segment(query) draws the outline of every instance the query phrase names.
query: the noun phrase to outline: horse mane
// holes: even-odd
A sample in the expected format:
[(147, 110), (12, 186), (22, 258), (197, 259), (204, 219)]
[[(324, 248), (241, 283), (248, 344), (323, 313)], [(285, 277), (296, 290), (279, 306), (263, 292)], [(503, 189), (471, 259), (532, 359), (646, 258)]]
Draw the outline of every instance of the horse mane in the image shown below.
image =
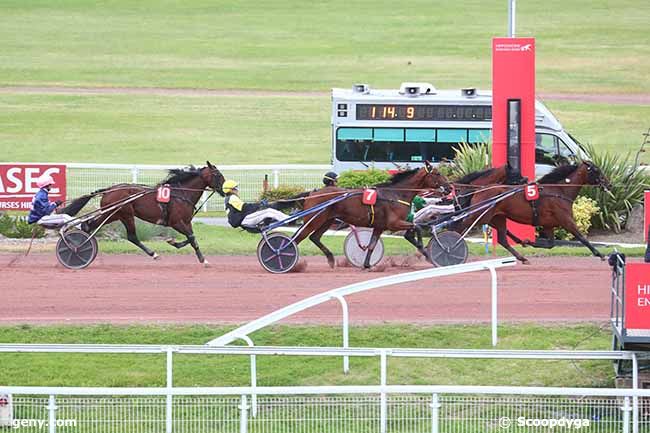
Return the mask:
[(414, 169), (404, 171), (400, 171), (393, 175), (389, 181), (375, 185), (375, 187), (383, 187), (392, 186), (398, 183), (411, 177), (415, 174), (421, 169), (416, 168)]
[(191, 165), (188, 167), (168, 170), (168, 176), (164, 180), (159, 183), (159, 185), (165, 184), (174, 185), (179, 185), (189, 180), (201, 175), (201, 169)]
[(564, 183), (564, 180), (570, 175), (578, 169), (578, 165), (574, 164), (569, 164), (567, 165), (561, 165), (557, 167), (552, 171), (538, 180), (537, 183), (545, 183), (549, 184), (556, 183)]
[(466, 175), (454, 183), (463, 184), (471, 184), (471, 182), (490, 173), (494, 172), (497, 168), (488, 168), (486, 169), (470, 173)]

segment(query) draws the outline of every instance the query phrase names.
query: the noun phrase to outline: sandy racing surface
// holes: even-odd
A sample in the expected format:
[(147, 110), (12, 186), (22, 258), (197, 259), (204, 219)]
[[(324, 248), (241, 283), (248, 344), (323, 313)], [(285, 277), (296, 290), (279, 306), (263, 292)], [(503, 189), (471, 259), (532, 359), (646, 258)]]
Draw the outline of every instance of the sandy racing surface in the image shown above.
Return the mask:
[[(208, 258), (212, 265), (209, 269), (201, 267), (193, 255), (167, 256), (156, 262), (142, 255), (108, 255), (100, 253), (95, 262), (85, 270), (73, 271), (63, 268), (52, 254), (35, 254), (15, 260), (17, 254), (0, 254), (0, 295), (2, 310), (0, 323), (152, 323), (167, 322), (240, 323), (251, 320), (309, 296), (358, 281), (428, 268), (423, 261), (408, 267), (391, 267), (383, 272), (366, 272), (347, 267), (331, 270), (323, 257), (307, 257), (307, 269), (300, 273), (273, 275), (262, 270), (255, 257), (221, 256)], [(503, 321), (604, 321), (608, 319), (610, 270), (607, 264), (595, 258), (532, 258), (530, 266), (519, 265), (499, 270), (499, 319)], [(490, 320), (490, 279), (488, 270), (472, 273), (381, 288), (348, 297), (351, 323), (407, 322), (411, 323), (486, 322)], [(340, 307), (337, 302), (330, 302), (289, 319), (282, 323), (340, 323)]]

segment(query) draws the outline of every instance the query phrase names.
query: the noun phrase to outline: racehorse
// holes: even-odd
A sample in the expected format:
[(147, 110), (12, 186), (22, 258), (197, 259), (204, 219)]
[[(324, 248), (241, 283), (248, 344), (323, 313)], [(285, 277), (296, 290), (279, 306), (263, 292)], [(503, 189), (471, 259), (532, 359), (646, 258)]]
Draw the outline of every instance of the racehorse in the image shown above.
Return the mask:
[[(363, 268), (370, 268), (370, 259), (380, 236), (384, 231), (406, 231), (405, 238), (411, 243), (428, 259), (428, 255), (421, 241), (419, 243), (413, 229), (420, 230), (407, 220), (413, 198), (424, 190), (440, 189), (445, 195), (452, 190), (446, 178), (437, 171), (429, 162), (425, 162), (425, 167), (396, 173), (389, 181), (372, 187), (377, 192), (375, 205), (363, 204), (362, 193), (359, 189), (349, 197), (326, 208), (322, 213), (314, 215), (305, 222), (306, 226), (295, 240), (296, 245), (308, 236), (313, 243), (323, 252), (332, 268), (336, 265), (332, 252), (319, 240), (336, 219), (358, 227), (368, 227), (374, 229), (368, 246)], [(305, 198), (303, 209), (307, 210), (317, 205), (340, 195), (353, 192), (353, 190), (329, 186), (312, 192)]]
[[(139, 241), (136, 232), (135, 217), (157, 225), (168, 226), (187, 237), (185, 241), (177, 242), (171, 239), (167, 242), (178, 249), (190, 244), (194, 248), (199, 262), (207, 266), (208, 264), (200, 250), (193, 233), (191, 221), (195, 212), (195, 206), (205, 190), (209, 188), (223, 196), (222, 186), (225, 179), (221, 172), (208, 161), (206, 167), (201, 168), (171, 169), (167, 177), (155, 187), (132, 184), (118, 184), (77, 198), (59, 212), (74, 216), (96, 195), (101, 195), (100, 207), (105, 208), (124, 201), (124, 206), (119, 206), (117, 210), (103, 215), (81, 228), (90, 233), (101, 226), (119, 220), (125, 226), (128, 240), (137, 246), (152, 258), (157, 259), (158, 255)], [(170, 200), (167, 204), (159, 203), (156, 196), (157, 186), (169, 185), (171, 192)], [(132, 201), (128, 199), (142, 193), (143, 195)]]
[[(590, 162), (586, 161), (577, 164), (559, 166), (550, 173), (538, 180), (539, 186), (539, 199), (534, 203), (527, 200), (523, 188), (513, 195), (496, 202), (484, 215), (480, 217), (479, 224), (487, 223), (497, 230), (499, 243), (524, 264), (529, 264), (529, 261), (510, 246), (506, 237), (506, 218), (519, 223), (542, 227), (542, 232), (547, 239), (540, 239), (534, 243), (528, 240), (521, 240), (511, 234), (510, 238), (523, 245), (544, 248), (552, 248), (554, 244), (554, 228), (559, 227), (564, 228), (590, 250), (592, 254), (604, 260), (604, 256), (588, 242), (579, 231), (573, 217), (572, 205), (583, 185), (595, 185), (607, 189), (611, 186), (600, 169)], [(486, 202), (507, 191), (509, 187), (503, 187), (476, 192), (472, 198), (471, 204)], [(472, 221), (466, 221), (464, 225), (469, 225)]]

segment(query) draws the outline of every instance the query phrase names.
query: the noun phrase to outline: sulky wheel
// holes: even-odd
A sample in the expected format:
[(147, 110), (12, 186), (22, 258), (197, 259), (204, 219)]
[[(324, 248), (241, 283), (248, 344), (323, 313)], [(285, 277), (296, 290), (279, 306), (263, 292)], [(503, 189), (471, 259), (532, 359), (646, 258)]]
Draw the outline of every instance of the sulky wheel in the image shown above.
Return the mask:
[(278, 274), (289, 272), (297, 263), (299, 259), (299, 253), (298, 248), (291, 238), (281, 233), (272, 233), (265, 237), (259, 242), (257, 250), (258, 259), (263, 268), (269, 272)]
[(61, 234), (61, 238), (57, 241), (56, 250), (57, 258), (62, 265), (70, 269), (83, 269), (92, 263), (96, 256), (98, 251), (98, 245), (96, 239), (85, 232), (78, 230), (71, 230)]
[(434, 231), (431, 239), (427, 247), (432, 263), (437, 266), (441, 267), (465, 263), (468, 256), (468, 248), (466, 243), (460, 234), (452, 231), (446, 231), (438, 234)]
[[(346, 236), (344, 243), (344, 253), (349, 263), (356, 267), (361, 268), (363, 267), (367, 252), (366, 248), (371, 240), (372, 234), (372, 230), (366, 230), (354, 229)], [(370, 266), (373, 267), (383, 258), (384, 252), (384, 247), (382, 239), (380, 237), (370, 258)]]

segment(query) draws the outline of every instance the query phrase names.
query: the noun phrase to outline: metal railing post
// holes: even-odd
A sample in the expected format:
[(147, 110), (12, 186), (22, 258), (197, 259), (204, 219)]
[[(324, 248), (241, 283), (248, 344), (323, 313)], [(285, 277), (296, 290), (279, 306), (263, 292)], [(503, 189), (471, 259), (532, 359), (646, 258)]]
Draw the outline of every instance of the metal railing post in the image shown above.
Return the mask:
[(623, 412), (623, 433), (629, 433), (630, 415), (630, 410), (631, 412), (632, 408), (630, 405), (630, 401), (629, 397), (626, 396), (624, 399), (624, 405), (620, 408)]
[(48, 410), (48, 429), (49, 433), (56, 433), (56, 422), (57, 418), (56, 413), (57, 409), (55, 395), (51, 394), (53, 395), (49, 395), (49, 400), (47, 408)]
[(169, 348), (166, 351), (166, 386), (167, 390), (166, 401), (166, 433), (172, 433), (173, 427), (173, 398), (171, 393), (173, 385), (173, 349)]
[(138, 178), (139, 170), (137, 166), (133, 166), (131, 170), (132, 178), (132, 183), (137, 184), (138, 182)]
[(248, 411), (249, 407), (247, 403), (247, 399), (246, 395), (242, 395), (240, 405), (239, 407), (240, 411), (240, 433), (247, 433), (248, 421)]
[(432, 409), (431, 416), (432, 425), (431, 430), (432, 433), (439, 433), (439, 409), (441, 406), (439, 399), (438, 394), (432, 394), (432, 402), (430, 405)]
[(279, 186), (279, 170), (275, 169), (273, 171), (273, 185), (276, 190)]
[(380, 395), (380, 433), (386, 433), (387, 429), (387, 397), (386, 392), (384, 387), (387, 385), (387, 355), (386, 350), (381, 350), (380, 355), (380, 365), (381, 385), (382, 387)]
[[(633, 433), (638, 433), (639, 429), (639, 411), (638, 396), (634, 394), (633, 399)], [(632, 389), (637, 391), (638, 387), (638, 362), (637, 357), (635, 351), (632, 354), (632, 358), (633, 378), (632, 376), (633, 384)]]
[(497, 330), (498, 323), (497, 306), (498, 301), (497, 288), (497, 276), (496, 271), (494, 267), (490, 266), (489, 269), (491, 276), (491, 307), (492, 345), (496, 346), (498, 341)]
[[(343, 344), (343, 348), (349, 348), (349, 321), (348, 306), (343, 296), (336, 295), (336, 299), (338, 299), (340, 303), (342, 308)], [(349, 373), (349, 356), (344, 354), (343, 359), (343, 368), (344, 374)]]
[[(255, 417), (257, 416), (257, 398), (256, 389), (257, 385), (256, 364), (256, 355), (250, 355), (251, 382), (252, 393), (251, 396), (251, 400), (252, 416)], [(244, 336), (240, 337), (251, 347), (255, 345), (248, 336)]]

